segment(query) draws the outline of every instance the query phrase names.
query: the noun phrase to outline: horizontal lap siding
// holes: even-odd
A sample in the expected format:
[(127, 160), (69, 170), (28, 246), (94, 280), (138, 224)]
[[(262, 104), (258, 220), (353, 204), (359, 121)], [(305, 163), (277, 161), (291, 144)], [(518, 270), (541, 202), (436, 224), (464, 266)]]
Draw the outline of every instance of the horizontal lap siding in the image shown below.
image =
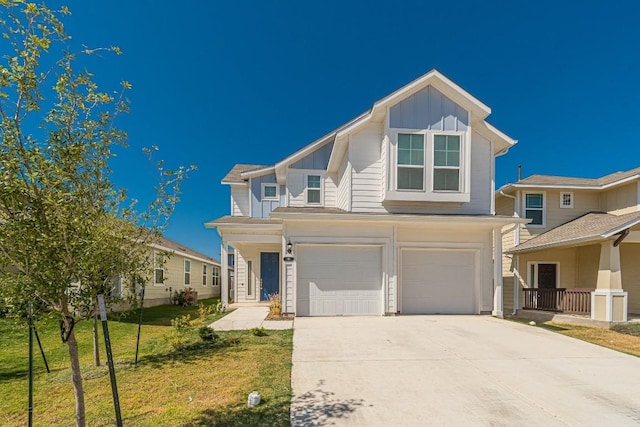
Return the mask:
[(601, 199), (601, 210), (618, 215), (634, 212), (638, 210), (638, 187), (639, 183), (635, 182), (630, 184), (625, 185), (608, 190), (602, 193)]
[(382, 125), (373, 123), (364, 129), (351, 137), (351, 142), (349, 146), (349, 159), (353, 168), (352, 173), (352, 209), (354, 212), (377, 211), (384, 211), (381, 202), (382, 180), (381, 144), (382, 142)]
[(331, 175), (325, 177), (324, 182), (324, 207), (337, 207), (337, 196), (336, 177)]
[(247, 188), (243, 186), (231, 186), (232, 210), (232, 216), (249, 216), (249, 192)]
[(640, 314), (640, 264), (638, 261), (640, 258), (640, 244), (631, 243), (627, 244), (623, 243), (620, 250), (621, 254), (622, 283), (623, 289), (628, 292), (628, 313)]
[(338, 174), (337, 201), (337, 207), (344, 210), (349, 210), (349, 202), (351, 186), (351, 171), (348, 160), (348, 156), (345, 156), (340, 167)]

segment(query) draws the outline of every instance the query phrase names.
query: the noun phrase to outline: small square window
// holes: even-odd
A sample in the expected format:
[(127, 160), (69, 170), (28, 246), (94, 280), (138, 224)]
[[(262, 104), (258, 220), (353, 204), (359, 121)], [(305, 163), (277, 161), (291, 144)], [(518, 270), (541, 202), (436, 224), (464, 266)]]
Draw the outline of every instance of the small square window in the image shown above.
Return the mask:
[(267, 200), (277, 200), (278, 198), (278, 185), (276, 184), (263, 184), (262, 187), (262, 199)]
[(560, 207), (563, 208), (573, 208), (573, 193), (569, 192), (562, 192), (564, 193), (560, 193)]

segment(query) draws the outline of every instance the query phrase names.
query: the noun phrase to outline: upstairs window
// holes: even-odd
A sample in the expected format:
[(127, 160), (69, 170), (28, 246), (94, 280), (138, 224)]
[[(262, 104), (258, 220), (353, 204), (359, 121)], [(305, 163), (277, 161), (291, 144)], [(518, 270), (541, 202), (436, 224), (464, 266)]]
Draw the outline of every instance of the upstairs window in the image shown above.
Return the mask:
[(307, 185), (306, 204), (321, 204), (321, 175), (307, 175)]
[(573, 208), (573, 193), (571, 192), (563, 192), (561, 193), (560, 194), (560, 207), (563, 208)]
[(203, 264), (202, 267), (202, 286), (207, 286), (207, 265)]
[(533, 220), (528, 225), (539, 226), (544, 226), (544, 193), (525, 193), (525, 218)]
[(164, 256), (160, 253), (155, 253), (154, 258), (155, 258), (154, 269), (154, 284), (160, 285), (164, 284)]
[(184, 263), (184, 285), (190, 285), (191, 261), (185, 258)]
[(397, 188), (400, 190), (424, 190), (424, 134), (410, 134), (398, 133), (397, 172)]
[(278, 200), (278, 185), (276, 184), (262, 184), (262, 199), (265, 200)]
[(460, 191), (460, 135), (434, 135), (434, 159), (433, 182), (433, 191)]

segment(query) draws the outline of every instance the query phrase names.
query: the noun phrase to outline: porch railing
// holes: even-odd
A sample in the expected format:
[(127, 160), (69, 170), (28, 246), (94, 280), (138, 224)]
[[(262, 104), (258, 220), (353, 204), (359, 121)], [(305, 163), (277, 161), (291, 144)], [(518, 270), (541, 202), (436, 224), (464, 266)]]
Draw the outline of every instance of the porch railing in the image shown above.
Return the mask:
[(542, 289), (543, 288), (529, 288), (524, 290), (524, 309), (551, 311), (572, 314), (591, 314), (591, 293), (594, 289), (574, 288), (570, 289), (564, 288)]

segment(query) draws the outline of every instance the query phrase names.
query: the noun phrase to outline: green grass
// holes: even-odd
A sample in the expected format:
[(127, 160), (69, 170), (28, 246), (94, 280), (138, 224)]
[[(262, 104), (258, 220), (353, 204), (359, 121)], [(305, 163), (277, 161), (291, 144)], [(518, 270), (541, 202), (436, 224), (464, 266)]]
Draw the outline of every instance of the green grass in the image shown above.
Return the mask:
[[(562, 324), (551, 322), (538, 322), (535, 327), (540, 327), (558, 333), (615, 350), (635, 356), (640, 357), (640, 324), (627, 324), (615, 325), (611, 329), (581, 326), (566, 324)], [(530, 320), (518, 319), (509, 319), (516, 322), (528, 324)]]
[[(268, 331), (266, 336), (258, 337), (247, 331), (217, 332), (219, 338), (213, 342), (201, 342), (195, 328), (187, 333), (187, 341), (181, 350), (174, 350), (163, 336), (174, 330), (170, 325), (171, 319), (187, 313), (195, 315), (197, 307), (165, 306), (145, 309), (138, 367), (134, 367), (137, 326), (137, 314), (108, 322), (114, 357), (122, 416), (126, 426), (203, 426), (288, 425), (289, 420), (292, 331)], [(67, 348), (61, 341), (57, 321), (41, 320), (37, 327), (52, 372), (47, 374), (36, 344), (34, 359), (34, 426), (68, 426), (74, 424), (74, 403)], [(25, 426), (27, 419), (28, 379), (28, 328), (26, 323), (0, 318), (0, 423), (4, 426)], [(78, 322), (75, 330), (79, 345), (85, 390), (87, 426), (114, 425), (114, 413), (108, 371), (105, 365), (104, 343), (100, 342), (103, 367), (93, 367), (92, 360), (91, 322)], [(262, 395), (262, 404), (252, 408), (246, 407), (247, 395), (255, 389)], [(208, 317), (207, 324), (221, 315)], [(218, 301), (206, 300), (210, 304)]]

